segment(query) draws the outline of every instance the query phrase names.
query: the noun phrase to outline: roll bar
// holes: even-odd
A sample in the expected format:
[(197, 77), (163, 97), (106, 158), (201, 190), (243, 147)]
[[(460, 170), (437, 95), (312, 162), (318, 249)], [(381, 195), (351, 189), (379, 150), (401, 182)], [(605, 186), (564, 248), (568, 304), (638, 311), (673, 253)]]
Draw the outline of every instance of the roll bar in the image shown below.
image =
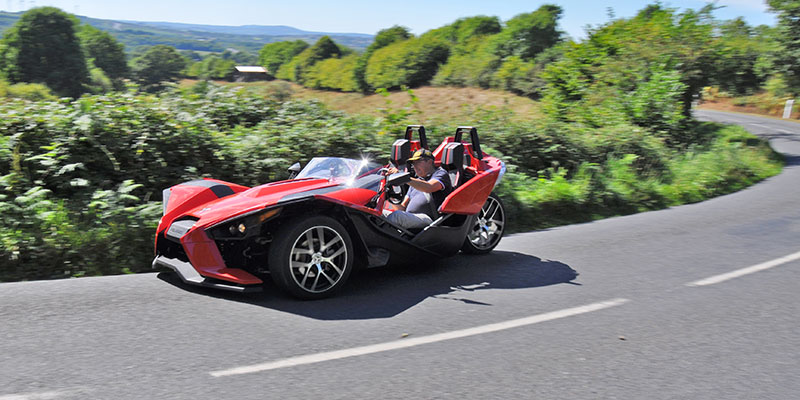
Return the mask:
[(420, 125), (407, 125), (405, 132), (405, 139), (411, 141), (413, 132), (417, 132), (418, 134), (421, 147), (425, 149), (429, 149), (428, 144), (426, 133), (424, 126)]
[(459, 126), (456, 130), (454, 141), (463, 143), (462, 140), (463, 133), (467, 132), (469, 133), (473, 151), (474, 155), (477, 159), (482, 160), (483, 158), (483, 153), (481, 150), (477, 130), (475, 127), (467, 126)]

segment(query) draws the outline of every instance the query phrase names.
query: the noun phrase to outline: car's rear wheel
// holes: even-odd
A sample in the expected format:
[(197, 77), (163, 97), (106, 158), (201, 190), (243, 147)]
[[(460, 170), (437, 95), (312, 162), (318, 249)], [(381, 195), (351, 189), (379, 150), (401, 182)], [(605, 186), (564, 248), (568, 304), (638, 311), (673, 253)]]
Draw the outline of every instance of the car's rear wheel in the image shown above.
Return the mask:
[(461, 250), (466, 253), (475, 254), (484, 254), (493, 250), (499, 242), (503, 234), (505, 225), (505, 215), (502, 201), (494, 194), (490, 194), (476, 218), (474, 224), (468, 233)]
[(294, 296), (303, 299), (317, 299), (330, 296), (342, 287), (351, 273), (353, 262), (353, 248), (351, 238), (341, 223), (327, 216), (312, 216), (292, 221), (287, 221), (274, 235), (275, 239), (271, 247), (268, 262), (271, 275), (276, 284)]

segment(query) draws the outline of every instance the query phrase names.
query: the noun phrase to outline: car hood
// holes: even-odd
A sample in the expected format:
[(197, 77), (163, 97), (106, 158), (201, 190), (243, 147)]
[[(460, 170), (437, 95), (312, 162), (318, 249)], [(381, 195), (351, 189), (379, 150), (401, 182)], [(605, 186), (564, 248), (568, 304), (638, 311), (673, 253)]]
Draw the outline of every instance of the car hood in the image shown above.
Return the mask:
[(317, 194), (321, 194), (340, 189), (340, 184), (324, 179), (315, 179), (307, 179), (280, 181), (257, 186), (238, 193), (223, 197), (189, 210), (186, 214), (200, 219), (194, 225), (198, 227), (207, 227), (231, 218), (273, 205)]

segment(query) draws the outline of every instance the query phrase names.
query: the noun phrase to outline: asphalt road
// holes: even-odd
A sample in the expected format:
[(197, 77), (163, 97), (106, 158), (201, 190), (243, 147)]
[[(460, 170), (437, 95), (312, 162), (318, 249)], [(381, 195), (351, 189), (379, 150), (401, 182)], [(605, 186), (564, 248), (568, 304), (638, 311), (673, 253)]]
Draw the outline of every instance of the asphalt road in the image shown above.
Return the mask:
[[(800, 241), (800, 124), (758, 117), (701, 111), (700, 118), (741, 124), (752, 132), (769, 138), (776, 149), (788, 156), (785, 172), (743, 191), (694, 205), (505, 237), (495, 252), (485, 256), (461, 256), (411, 270), (379, 269), (356, 274), (340, 296), (323, 301), (299, 302), (278, 294), (237, 295), (183, 287), (167, 273), (0, 284), (0, 399), (155, 399), (392, 398), (688, 399), (796, 399), (800, 390)], [(698, 287), (692, 282), (759, 264), (761, 271)]]

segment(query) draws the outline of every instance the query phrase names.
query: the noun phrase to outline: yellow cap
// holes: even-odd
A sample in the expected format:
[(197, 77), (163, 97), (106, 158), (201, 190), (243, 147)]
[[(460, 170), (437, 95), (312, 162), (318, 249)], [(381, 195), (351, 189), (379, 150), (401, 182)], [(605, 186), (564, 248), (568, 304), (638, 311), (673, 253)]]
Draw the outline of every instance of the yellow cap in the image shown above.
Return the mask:
[(413, 155), (407, 161), (411, 162), (424, 158), (434, 159), (434, 157), (431, 151), (426, 149), (420, 149), (416, 151), (415, 151)]

